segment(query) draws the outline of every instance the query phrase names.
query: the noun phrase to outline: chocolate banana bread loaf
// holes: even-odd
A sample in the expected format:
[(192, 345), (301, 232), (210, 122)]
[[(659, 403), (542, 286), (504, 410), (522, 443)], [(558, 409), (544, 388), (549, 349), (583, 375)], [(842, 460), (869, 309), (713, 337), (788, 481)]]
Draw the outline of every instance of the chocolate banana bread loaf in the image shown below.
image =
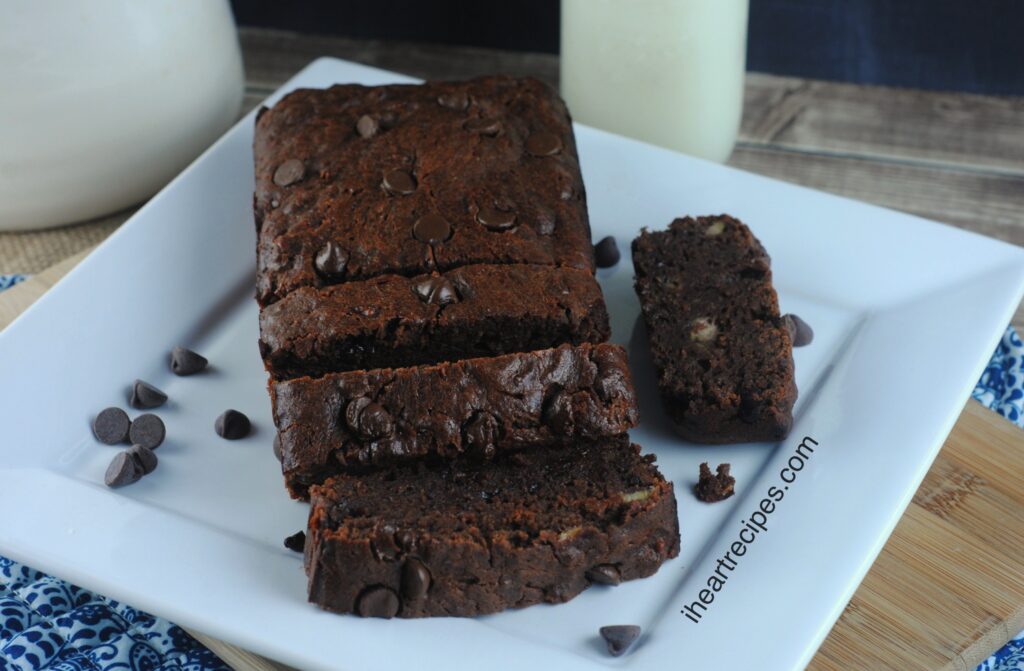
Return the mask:
[(609, 337), (608, 315), (599, 285), (588, 270), (530, 265), (474, 265), (438, 274), (411, 277), (388, 275), (318, 289), (303, 286), (260, 311), (261, 349), (267, 368), (275, 379), (350, 370), (405, 366), (553, 347), (563, 343), (601, 342)]
[(385, 274), (417, 275), (472, 264), (539, 264), (593, 270), (593, 258), (583, 185), (569, 115), (554, 89), (534, 79), (493, 76), (466, 81), (372, 87), (348, 85), (294, 91), (257, 117), (254, 146), (256, 185), (254, 205), (258, 237), (257, 297), (263, 306), (302, 286), (319, 286)]
[(620, 345), (588, 344), (426, 366), (339, 373), (315, 379), (306, 377), (270, 384), (286, 485), (295, 498), (306, 498), (310, 484), (319, 483), (338, 472), (362, 472), (394, 462), (418, 459), (449, 460), (464, 452), (483, 461), (502, 451), (559, 445), (623, 433), (637, 424), (637, 409), (625, 351)]
[(636, 290), (639, 295), (663, 402), (681, 435), (688, 440), (707, 443), (781, 440), (792, 427), (792, 408), (797, 396), (790, 331), (781, 316), (767, 252), (744, 224), (728, 215), (675, 219), (665, 231), (644, 232), (632, 243)]
[(471, 616), (544, 602), (566, 602), (593, 583), (612, 584), (653, 574), (665, 560), (679, 554), (679, 532), (673, 487), (624, 435), (595, 443), (556, 449), (501, 454), (491, 463), (462, 459), (440, 466), (399, 467), (363, 476), (340, 475), (311, 489), (312, 505), (305, 551), (310, 601), (329, 610), (376, 617)]
[(596, 279), (585, 196), (569, 115), (554, 90), (535, 80), (496, 76), (467, 81), (372, 87), (349, 85), (293, 92), (257, 114), (254, 145), (260, 350), (269, 373), (278, 453), (290, 494), (312, 501), (304, 556), (311, 601), (329, 610), (381, 617), (470, 616), (538, 603), (566, 601), (590, 585), (649, 576), (680, 549), (674, 489), (625, 434), (637, 421), (637, 409), (624, 349), (608, 343), (609, 317)]

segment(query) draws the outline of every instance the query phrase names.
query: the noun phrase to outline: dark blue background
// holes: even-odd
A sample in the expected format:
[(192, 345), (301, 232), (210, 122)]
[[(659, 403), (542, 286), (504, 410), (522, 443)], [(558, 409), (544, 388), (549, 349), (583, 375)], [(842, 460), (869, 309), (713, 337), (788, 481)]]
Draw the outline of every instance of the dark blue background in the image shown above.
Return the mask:
[[(1024, 0), (750, 0), (748, 70), (805, 77), (921, 88), (1000, 94), (1024, 94)], [(240, 24), (352, 37), (470, 45), (520, 50), (558, 52), (559, 8), (557, 0), (519, 0), (511, 3), (488, 0), (311, 0), (289, 3), (278, 0), (231, 0)]]

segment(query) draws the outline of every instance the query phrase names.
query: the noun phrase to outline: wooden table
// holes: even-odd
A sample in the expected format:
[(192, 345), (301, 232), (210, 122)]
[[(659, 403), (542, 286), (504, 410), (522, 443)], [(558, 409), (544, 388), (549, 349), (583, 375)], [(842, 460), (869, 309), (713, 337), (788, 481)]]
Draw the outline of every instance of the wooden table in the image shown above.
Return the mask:
[[(740, 140), (728, 164), (747, 170), (919, 215), (1024, 246), (1024, 99), (891, 89), (814, 81), (749, 73)], [(971, 402), (886, 548), (811, 665), (814, 669), (883, 668), (931, 668), (970, 669), (1024, 626), (1024, 581), (1017, 556), (1024, 545), (1024, 492), (1024, 433)], [(312, 59), (327, 54), (424, 78), (457, 78), (497, 72), (532, 75), (557, 84), (557, 56), (305, 36), (245, 28), (240, 33), (247, 71), (246, 112)], [(129, 215), (131, 211), (68, 229), (26, 234), (0, 234), (0, 272), (39, 273), (36, 277), (6, 292), (0, 303), (0, 329)], [(274, 664), (201, 635), (202, 639), (238, 669), (281, 668)], [(985, 560), (957, 553), (967, 547), (989, 554)], [(907, 600), (900, 587), (912, 583), (920, 598)], [(1018, 309), (1012, 323), (1024, 332), (1024, 310)]]

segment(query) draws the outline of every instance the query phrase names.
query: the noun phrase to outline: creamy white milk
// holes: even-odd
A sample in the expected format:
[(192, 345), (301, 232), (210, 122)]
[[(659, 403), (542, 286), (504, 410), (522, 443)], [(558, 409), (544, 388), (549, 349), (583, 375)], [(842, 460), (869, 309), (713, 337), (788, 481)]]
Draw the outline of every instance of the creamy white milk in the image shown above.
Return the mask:
[(113, 212), (147, 197), (166, 183), (227, 128), (238, 114), (244, 85), (241, 57), (230, 7), (225, 0), (3, 0), (0, 37), (0, 230), (37, 228), (78, 221)]
[(561, 45), (561, 91), (576, 121), (723, 163), (732, 151), (741, 118), (745, 65), (748, 0), (562, 0)]

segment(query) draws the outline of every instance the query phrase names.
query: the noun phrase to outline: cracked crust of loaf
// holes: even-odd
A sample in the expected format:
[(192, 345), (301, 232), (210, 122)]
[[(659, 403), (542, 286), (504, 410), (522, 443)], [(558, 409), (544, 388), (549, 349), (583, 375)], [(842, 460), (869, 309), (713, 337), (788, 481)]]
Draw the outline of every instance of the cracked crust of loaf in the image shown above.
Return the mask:
[[(254, 210), (258, 237), (257, 299), (264, 307), (300, 287), (363, 279), (383, 274), (413, 275), (471, 264), (540, 264), (594, 271), (584, 189), (570, 119), (563, 102), (552, 88), (536, 79), (493, 76), (466, 81), (384, 86), (336, 85), (327, 89), (302, 89), (291, 93), (256, 119), (254, 144), (255, 178)], [(452, 233), (444, 243), (425, 245), (410, 233), (413, 223), (424, 214), (439, 214), (451, 225)], [(329, 241), (346, 251), (345, 271), (336, 277), (326, 277), (315, 270), (315, 257)], [(411, 194), (396, 196), (382, 188), (382, 175), (395, 170), (407, 171), (417, 186)], [(491, 230), (478, 222), (480, 212), (491, 207), (515, 213), (515, 224), (508, 230)], [(527, 140), (536, 132), (557, 136), (562, 148), (553, 154), (538, 157), (527, 150)], [(273, 179), (278, 168), (290, 160), (302, 163), (301, 177), (282, 186)], [(382, 122), (371, 137), (363, 137), (356, 124), (365, 115)], [(474, 132), (466, 125), (486, 118), (498, 123), (495, 134)], [(463, 95), (468, 103), (462, 110), (439, 104), (442, 96)]]

